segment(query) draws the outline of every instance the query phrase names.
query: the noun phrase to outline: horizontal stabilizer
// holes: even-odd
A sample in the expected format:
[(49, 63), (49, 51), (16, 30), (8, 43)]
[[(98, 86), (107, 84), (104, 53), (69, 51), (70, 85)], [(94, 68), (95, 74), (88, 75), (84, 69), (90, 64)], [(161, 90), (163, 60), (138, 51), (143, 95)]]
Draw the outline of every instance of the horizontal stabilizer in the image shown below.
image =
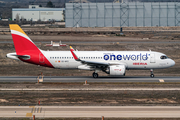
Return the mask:
[(21, 58), (19, 59), (29, 60), (30, 58), (30, 56), (28, 55), (18, 55), (15, 53), (10, 53), (5, 56), (12, 59), (20, 60), (18, 59)]
[(30, 56), (28, 55), (16, 55), (17, 57), (22, 59), (26, 60), (30, 59)]

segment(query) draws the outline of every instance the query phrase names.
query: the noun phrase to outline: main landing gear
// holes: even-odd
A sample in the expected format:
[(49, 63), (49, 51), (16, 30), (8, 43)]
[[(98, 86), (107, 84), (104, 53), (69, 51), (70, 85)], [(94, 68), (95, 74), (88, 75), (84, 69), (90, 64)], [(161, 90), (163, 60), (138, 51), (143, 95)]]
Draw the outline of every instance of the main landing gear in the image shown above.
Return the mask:
[(92, 76), (94, 77), (92, 78), (98, 78), (98, 73), (93, 72)]
[(153, 69), (150, 69), (151, 74), (150, 77), (153, 78), (154, 78)]

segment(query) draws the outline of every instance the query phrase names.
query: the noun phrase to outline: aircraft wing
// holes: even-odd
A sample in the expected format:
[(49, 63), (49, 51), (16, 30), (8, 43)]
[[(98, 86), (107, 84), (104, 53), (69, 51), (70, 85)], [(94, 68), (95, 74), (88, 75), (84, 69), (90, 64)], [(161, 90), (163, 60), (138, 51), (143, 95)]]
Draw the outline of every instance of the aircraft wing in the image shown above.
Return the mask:
[(91, 61), (87, 61), (81, 60), (81, 63), (86, 64), (92, 66), (109, 66), (109, 63), (101, 62)]
[(74, 52), (74, 50), (70, 45), (70, 50), (73, 56), (76, 61), (80, 61), (82, 64), (86, 64), (90, 66), (94, 66), (103, 67), (108, 67), (110, 65), (119, 65), (119, 63), (110, 63), (104, 62), (90, 61), (82, 60), (79, 58), (77, 56)]

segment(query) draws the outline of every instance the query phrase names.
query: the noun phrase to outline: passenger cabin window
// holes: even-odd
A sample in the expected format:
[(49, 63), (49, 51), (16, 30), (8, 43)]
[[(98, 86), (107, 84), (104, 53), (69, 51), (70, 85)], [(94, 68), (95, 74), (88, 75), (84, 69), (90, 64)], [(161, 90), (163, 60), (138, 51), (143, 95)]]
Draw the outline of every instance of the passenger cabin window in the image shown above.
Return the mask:
[(163, 55), (163, 56), (160, 57), (160, 59), (167, 59), (168, 57)]

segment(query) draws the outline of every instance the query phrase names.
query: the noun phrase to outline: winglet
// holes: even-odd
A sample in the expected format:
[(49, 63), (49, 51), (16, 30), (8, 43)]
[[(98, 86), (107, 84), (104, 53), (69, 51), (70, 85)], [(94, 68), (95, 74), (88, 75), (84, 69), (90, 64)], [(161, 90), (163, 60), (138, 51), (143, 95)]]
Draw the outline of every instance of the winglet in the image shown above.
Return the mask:
[(74, 52), (74, 48), (73, 50), (72, 46), (70, 46), (70, 50), (73, 56), (76, 61), (80, 61), (80, 60)]
[(73, 49), (71, 45), (70, 48), (71, 49)]

